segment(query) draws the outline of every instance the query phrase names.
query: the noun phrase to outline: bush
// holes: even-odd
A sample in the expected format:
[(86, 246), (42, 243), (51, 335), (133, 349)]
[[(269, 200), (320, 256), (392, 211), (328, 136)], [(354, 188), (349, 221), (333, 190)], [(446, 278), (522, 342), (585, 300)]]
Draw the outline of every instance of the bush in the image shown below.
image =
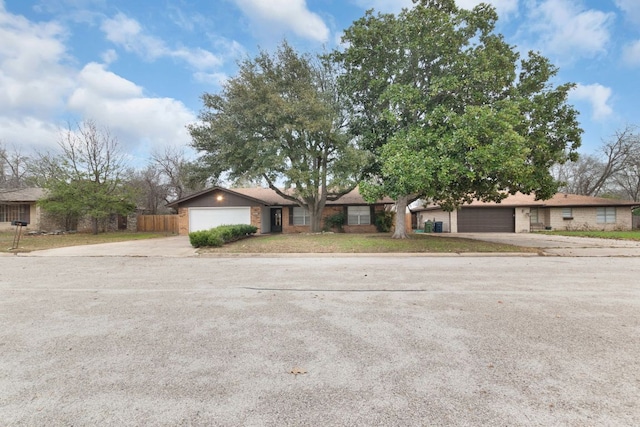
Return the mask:
[(339, 212), (329, 216), (324, 219), (324, 228), (323, 226), (324, 231), (328, 231), (335, 228), (339, 232), (343, 232), (343, 226), (346, 220), (344, 212)]
[(214, 233), (210, 230), (204, 230), (200, 231), (189, 233), (190, 244), (194, 247), (217, 247), (222, 246), (224, 242), (221, 237)]
[(243, 224), (236, 225), (224, 225), (208, 230), (197, 231), (189, 233), (190, 244), (194, 247), (219, 247), (226, 243), (232, 242), (248, 236), (257, 232), (257, 227)]
[(395, 213), (391, 211), (383, 211), (381, 212), (376, 212), (375, 219), (375, 223), (376, 227), (379, 232), (388, 232), (392, 229), (394, 221)]

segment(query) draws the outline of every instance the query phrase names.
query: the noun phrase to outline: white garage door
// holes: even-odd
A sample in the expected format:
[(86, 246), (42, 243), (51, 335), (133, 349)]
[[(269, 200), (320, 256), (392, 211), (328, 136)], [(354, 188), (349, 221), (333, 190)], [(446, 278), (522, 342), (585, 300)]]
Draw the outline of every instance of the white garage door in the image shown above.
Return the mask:
[(227, 208), (189, 208), (189, 232), (203, 230), (207, 230), (221, 225), (240, 224), (251, 224), (250, 211), (250, 207), (231, 207)]

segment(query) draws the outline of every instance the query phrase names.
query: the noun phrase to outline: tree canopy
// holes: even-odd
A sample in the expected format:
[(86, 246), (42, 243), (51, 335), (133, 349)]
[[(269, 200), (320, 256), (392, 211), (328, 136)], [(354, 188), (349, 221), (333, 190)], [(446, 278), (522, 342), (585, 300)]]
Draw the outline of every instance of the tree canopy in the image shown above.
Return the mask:
[(193, 147), (201, 153), (200, 161), (215, 178), (226, 173), (231, 180), (264, 182), (281, 196), (309, 210), (312, 231), (320, 231), (320, 217), (327, 200), (336, 200), (354, 188), (357, 184), (364, 156), (345, 131), (348, 120), (336, 87), (335, 73), (329, 62), (297, 52), (284, 41), (273, 55), (263, 51), (256, 57), (242, 62), (237, 75), (226, 82), (219, 94), (203, 94), (204, 109), (200, 112), (200, 123), (190, 126)]
[[(385, 194), (396, 199), (399, 213), (403, 212), (408, 201), (421, 196), (450, 210), (474, 199), (499, 201), (509, 193), (535, 193), (538, 199), (550, 198), (559, 187), (549, 171), (551, 166), (575, 158), (581, 135), (576, 110), (566, 102), (572, 84), (551, 85), (558, 70), (543, 56), (532, 52), (524, 59), (494, 31), (497, 18), (496, 10), (484, 3), (468, 11), (456, 7), (454, 0), (414, 0), (414, 8), (403, 10), (399, 15), (368, 13), (345, 31), (343, 38), (344, 49), (332, 55), (343, 71), (338, 81), (342, 92), (347, 97), (353, 117), (350, 129), (376, 157), (367, 170), (367, 180), (361, 187), (366, 197), (373, 200)], [(396, 215), (396, 237), (405, 237), (404, 215)]]

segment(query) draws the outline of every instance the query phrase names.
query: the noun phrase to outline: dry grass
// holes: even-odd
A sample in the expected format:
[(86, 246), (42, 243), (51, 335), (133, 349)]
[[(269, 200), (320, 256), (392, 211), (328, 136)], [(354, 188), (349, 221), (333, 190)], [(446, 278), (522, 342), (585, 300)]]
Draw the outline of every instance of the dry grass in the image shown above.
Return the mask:
[(200, 253), (466, 253), (501, 252), (537, 252), (535, 249), (467, 239), (447, 237), (443, 235), (431, 234), (419, 234), (411, 235), (409, 239), (391, 239), (389, 234), (341, 234), (325, 233), (323, 234), (288, 234), (256, 236), (225, 245), (219, 248), (201, 248)]
[(97, 235), (82, 233), (54, 235), (22, 235), (19, 241), (19, 247), (16, 249), (11, 249), (15, 235), (15, 232), (0, 232), (0, 252), (25, 252), (62, 247), (114, 242), (133, 240), (138, 240), (169, 236), (165, 233), (145, 233), (119, 232), (101, 233)]

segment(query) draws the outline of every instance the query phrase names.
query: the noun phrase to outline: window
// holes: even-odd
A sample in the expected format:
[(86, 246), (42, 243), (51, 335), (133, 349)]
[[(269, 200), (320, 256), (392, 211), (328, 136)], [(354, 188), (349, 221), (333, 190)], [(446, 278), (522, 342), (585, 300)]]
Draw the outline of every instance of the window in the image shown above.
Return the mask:
[(573, 219), (572, 210), (572, 208), (562, 208), (562, 218), (565, 219)]
[(531, 208), (530, 211), (530, 223), (535, 224), (539, 223), (539, 212), (538, 208)]
[(597, 223), (616, 223), (616, 207), (598, 207), (596, 210)]
[(367, 225), (371, 224), (370, 206), (348, 206), (347, 211), (348, 221), (348, 225)]
[(293, 210), (293, 225), (310, 225), (310, 216), (308, 210), (304, 208), (300, 207), (294, 207)]
[(0, 204), (0, 222), (9, 222), (17, 220), (27, 221), (29, 220), (28, 215), (29, 209), (29, 205), (22, 204), (18, 205), (4, 205)]

